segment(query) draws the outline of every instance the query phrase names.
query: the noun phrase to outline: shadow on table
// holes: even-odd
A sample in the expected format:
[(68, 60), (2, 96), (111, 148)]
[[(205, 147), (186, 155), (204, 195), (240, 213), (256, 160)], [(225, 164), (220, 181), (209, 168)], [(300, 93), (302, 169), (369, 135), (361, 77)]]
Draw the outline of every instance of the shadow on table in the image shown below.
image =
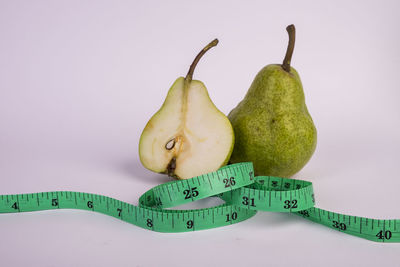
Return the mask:
[(153, 171), (148, 170), (144, 167), (143, 166), (138, 158), (134, 159), (125, 161), (120, 163), (118, 167), (119, 169), (120, 170), (129, 176), (135, 179), (138, 179), (149, 184), (154, 185), (154, 183), (160, 184), (175, 180), (171, 178), (164, 174), (160, 174), (152, 172)]

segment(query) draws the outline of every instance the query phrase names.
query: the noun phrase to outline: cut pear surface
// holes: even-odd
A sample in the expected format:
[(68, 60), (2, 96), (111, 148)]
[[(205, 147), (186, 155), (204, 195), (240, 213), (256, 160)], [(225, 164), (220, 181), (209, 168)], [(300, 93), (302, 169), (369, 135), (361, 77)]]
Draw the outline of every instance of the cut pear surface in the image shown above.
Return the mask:
[(179, 179), (186, 179), (216, 170), (227, 163), (233, 150), (234, 140), (233, 129), (230, 122), (226, 116), (218, 110), (211, 100), (204, 84), (200, 81), (190, 79), (194, 69), (193, 67), (186, 78), (182, 77), (178, 78), (171, 87), (165, 100), (158, 112), (154, 114), (145, 127), (142, 133), (139, 144), (139, 156), (144, 167), (155, 172), (164, 173)]

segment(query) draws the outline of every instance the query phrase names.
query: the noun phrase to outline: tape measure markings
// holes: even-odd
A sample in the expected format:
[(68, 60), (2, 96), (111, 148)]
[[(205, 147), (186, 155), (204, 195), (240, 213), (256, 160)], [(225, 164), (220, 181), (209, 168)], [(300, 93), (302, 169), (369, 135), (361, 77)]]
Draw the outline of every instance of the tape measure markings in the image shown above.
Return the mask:
[[(400, 221), (394, 219), (388, 220), (384, 219), (380, 220), (341, 214), (317, 208), (313, 208), (306, 211), (307, 213), (297, 213), (305, 218), (337, 230), (341, 232), (365, 238), (372, 241), (389, 242), (400, 242), (400, 234), (397, 230), (397, 224), (400, 224)], [(386, 220), (389, 222), (387, 226)]]
[[(379, 242), (400, 242), (400, 232), (397, 231), (400, 220), (379, 220), (341, 214), (324, 210), (314, 207), (315, 199), (311, 182), (269, 176), (267, 177), (254, 177), (251, 163), (241, 163), (223, 167), (217, 171), (183, 181), (173, 181), (154, 187), (143, 194), (139, 199), (139, 207), (113, 198), (95, 194), (66, 191), (59, 191), (27, 194), (5, 195), (0, 195), (0, 213), (6, 213), (58, 209), (76, 209), (89, 210), (105, 214), (149, 230), (164, 232), (185, 232), (212, 228), (229, 225), (245, 220), (255, 215), (257, 210), (285, 212), (293, 213), (311, 221), (321, 224), (341, 232)], [(210, 196), (218, 196), (226, 202), (215, 207), (193, 210), (184, 210), (164, 209), (167, 207), (171, 207), (195, 201)]]

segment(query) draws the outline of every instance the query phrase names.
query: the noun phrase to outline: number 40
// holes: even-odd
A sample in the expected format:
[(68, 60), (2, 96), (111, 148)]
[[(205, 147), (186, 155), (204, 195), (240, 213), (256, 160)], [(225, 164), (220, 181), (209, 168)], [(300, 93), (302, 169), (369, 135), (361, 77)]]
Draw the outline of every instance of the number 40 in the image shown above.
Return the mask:
[(378, 239), (384, 240), (384, 239), (388, 240), (391, 239), (392, 235), (392, 232), (388, 230), (384, 231), (381, 230), (376, 236), (377, 238), (378, 236)]

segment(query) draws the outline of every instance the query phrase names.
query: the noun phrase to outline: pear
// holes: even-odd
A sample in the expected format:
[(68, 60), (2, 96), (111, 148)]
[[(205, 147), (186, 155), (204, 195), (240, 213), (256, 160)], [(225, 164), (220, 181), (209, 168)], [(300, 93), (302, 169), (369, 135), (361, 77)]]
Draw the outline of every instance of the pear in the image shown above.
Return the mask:
[(283, 64), (273, 64), (265, 66), (256, 76), (244, 98), (228, 115), (234, 129), (235, 137), (235, 147), (230, 160), (231, 163), (249, 161), (253, 162), (256, 175), (289, 177), (301, 170), (311, 157), (316, 148), (317, 134), (315, 126), (306, 106), (302, 84), (298, 73), (290, 64), (295, 42), (295, 25), (290, 25), (286, 28), (289, 35), (289, 43)]
[(186, 77), (179, 77), (172, 85), (162, 106), (150, 119), (142, 132), (139, 143), (139, 157), (144, 167), (154, 172), (163, 173), (178, 179), (186, 179), (217, 170), (228, 162), (234, 146), (234, 132), (229, 120), (222, 112), (218, 110), (212, 101), (204, 84), (200, 81), (192, 79), (195, 68), (201, 57), (211, 48), (219, 44), (216, 38), (199, 52), (191, 65)]

